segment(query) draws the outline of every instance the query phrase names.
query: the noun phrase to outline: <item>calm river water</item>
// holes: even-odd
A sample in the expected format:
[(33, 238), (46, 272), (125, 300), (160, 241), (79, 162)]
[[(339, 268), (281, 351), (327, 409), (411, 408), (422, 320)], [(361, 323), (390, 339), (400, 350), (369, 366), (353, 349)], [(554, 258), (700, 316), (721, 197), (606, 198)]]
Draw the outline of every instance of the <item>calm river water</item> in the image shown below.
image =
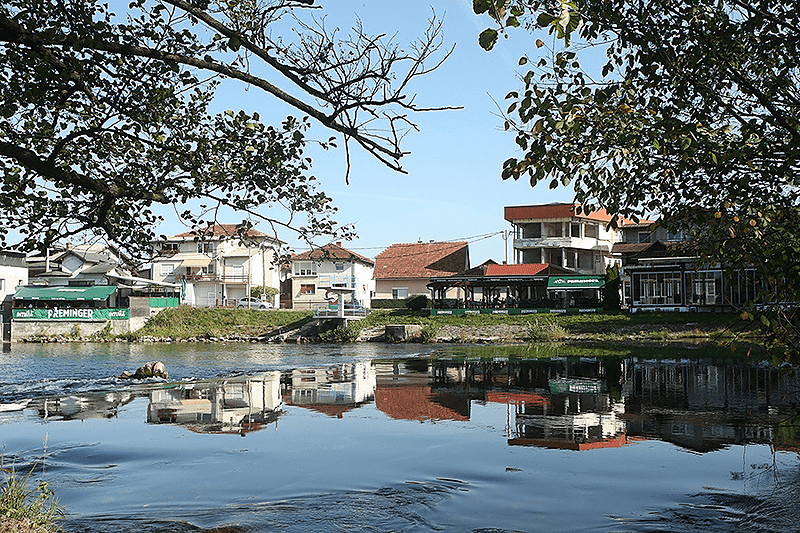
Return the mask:
[[(580, 356), (559, 354), (559, 349), (388, 345), (61, 344), (5, 346), (0, 359), (0, 439), (4, 463), (25, 471), (35, 463), (68, 512), (62, 526), (66, 532), (305, 532), (309, 531), (636, 532), (790, 532), (800, 525), (800, 432), (796, 424), (800, 379), (769, 364), (743, 362), (716, 352), (670, 353), (643, 347)], [(113, 377), (153, 359), (165, 362), (170, 380), (133, 384)]]

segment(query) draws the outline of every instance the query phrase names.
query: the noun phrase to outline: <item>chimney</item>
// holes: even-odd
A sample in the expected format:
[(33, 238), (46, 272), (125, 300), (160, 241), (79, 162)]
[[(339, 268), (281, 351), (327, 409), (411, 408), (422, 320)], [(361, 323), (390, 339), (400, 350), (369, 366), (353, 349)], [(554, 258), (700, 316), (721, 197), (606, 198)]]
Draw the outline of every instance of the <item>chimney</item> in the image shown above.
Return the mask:
[(340, 247), (342, 246), (342, 241), (337, 241), (335, 244)]

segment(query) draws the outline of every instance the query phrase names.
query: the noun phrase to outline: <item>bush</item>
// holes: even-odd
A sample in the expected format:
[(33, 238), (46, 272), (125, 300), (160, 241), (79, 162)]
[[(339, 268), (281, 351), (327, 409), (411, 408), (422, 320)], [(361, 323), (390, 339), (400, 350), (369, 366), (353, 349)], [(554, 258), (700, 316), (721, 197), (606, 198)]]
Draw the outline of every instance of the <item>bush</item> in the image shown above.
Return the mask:
[(415, 295), (405, 299), (405, 307), (412, 311), (416, 311), (424, 309), (429, 307), (429, 300), (427, 296), (423, 295)]
[(406, 300), (400, 299), (372, 299), (370, 304), (372, 309), (401, 309), (405, 308), (405, 304)]
[(327, 343), (348, 343), (356, 341), (361, 331), (361, 326), (355, 322), (347, 326), (338, 326), (329, 330), (321, 332), (319, 336), (321, 341)]
[(554, 319), (542, 317), (536, 317), (528, 324), (527, 329), (529, 340), (533, 342), (552, 342), (564, 339), (567, 335), (566, 329), (555, 321)]
[(429, 323), (422, 326), (421, 332), (421, 338), (422, 342), (427, 343), (436, 342), (437, 337), (439, 330), (439, 326), (433, 323)]

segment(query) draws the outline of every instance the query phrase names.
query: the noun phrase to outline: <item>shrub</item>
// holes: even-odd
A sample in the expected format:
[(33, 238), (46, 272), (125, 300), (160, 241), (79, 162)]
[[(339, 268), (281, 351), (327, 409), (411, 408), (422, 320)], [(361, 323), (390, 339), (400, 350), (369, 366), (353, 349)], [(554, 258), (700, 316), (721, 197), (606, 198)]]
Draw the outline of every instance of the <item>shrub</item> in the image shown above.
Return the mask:
[(429, 323), (422, 326), (421, 332), (421, 338), (422, 342), (427, 343), (436, 342), (437, 337), (439, 330), (439, 326), (433, 323)]
[(556, 322), (553, 318), (537, 317), (527, 324), (527, 331), (530, 342), (552, 342), (564, 339), (567, 335), (565, 328)]
[(372, 309), (401, 309), (405, 307), (406, 300), (400, 299), (372, 299), (370, 304)]
[(352, 323), (346, 327), (342, 326), (338, 326), (329, 330), (320, 333), (320, 341), (328, 343), (347, 343), (356, 341), (361, 331), (361, 326), (357, 323)]
[(423, 295), (415, 295), (405, 299), (405, 307), (411, 310), (418, 311), (429, 307), (429, 300), (427, 296)]

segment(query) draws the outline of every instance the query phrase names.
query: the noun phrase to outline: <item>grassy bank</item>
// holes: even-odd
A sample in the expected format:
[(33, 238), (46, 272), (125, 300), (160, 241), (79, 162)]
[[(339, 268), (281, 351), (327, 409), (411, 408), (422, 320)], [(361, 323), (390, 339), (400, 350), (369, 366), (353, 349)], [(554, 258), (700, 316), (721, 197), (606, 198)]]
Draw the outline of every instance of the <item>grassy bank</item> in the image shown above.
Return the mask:
[[(464, 342), (471, 338), (490, 338), (500, 342), (561, 341), (580, 340), (606, 341), (651, 340), (660, 341), (697, 339), (714, 342), (727, 343), (735, 339), (754, 339), (756, 332), (745, 330), (747, 324), (734, 314), (690, 313), (608, 313), (573, 315), (496, 315), (430, 316), (429, 311), (387, 310), (373, 310), (365, 320), (351, 322), (347, 332), (326, 338), (330, 341), (355, 340), (361, 330), (380, 330), (383, 326), (406, 324), (422, 326), (424, 341), (433, 342), (457, 338)], [(280, 330), (296, 329), (312, 320), (311, 311), (266, 311), (180, 307), (166, 310), (150, 319), (144, 328), (135, 333), (124, 336), (130, 341), (149, 337), (181, 340), (209, 338), (258, 337)]]
[(146, 337), (182, 339), (227, 337), (234, 335), (255, 337), (266, 334), (281, 328), (293, 329), (301, 326), (312, 319), (312, 311), (265, 311), (241, 309), (229, 309), (195, 308), (187, 306), (167, 309), (149, 319), (146, 325), (139, 331), (121, 336), (131, 341)]

